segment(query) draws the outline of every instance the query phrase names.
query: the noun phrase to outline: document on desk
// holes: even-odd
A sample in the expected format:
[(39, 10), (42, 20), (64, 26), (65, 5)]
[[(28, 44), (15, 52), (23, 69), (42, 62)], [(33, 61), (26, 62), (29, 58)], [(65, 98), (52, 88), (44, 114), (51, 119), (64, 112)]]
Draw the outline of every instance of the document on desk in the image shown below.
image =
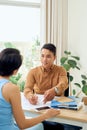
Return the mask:
[(34, 110), (39, 107), (45, 107), (46, 106), (50, 107), (51, 102), (50, 101), (45, 104), (41, 101), (43, 101), (43, 95), (37, 94), (38, 96), (38, 103), (35, 105), (30, 104), (28, 100), (26, 98), (22, 92), (21, 94), (21, 101), (23, 110), (33, 110), (34, 108)]

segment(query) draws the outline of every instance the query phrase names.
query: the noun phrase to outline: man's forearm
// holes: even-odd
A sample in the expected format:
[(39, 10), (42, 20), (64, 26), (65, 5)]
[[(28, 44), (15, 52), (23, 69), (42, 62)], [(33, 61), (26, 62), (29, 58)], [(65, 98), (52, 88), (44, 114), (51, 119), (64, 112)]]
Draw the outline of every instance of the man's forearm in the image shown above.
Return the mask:
[(29, 89), (30, 88), (25, 88), (24, 90), (24, 94), (27, 99), (28, 99), (31, 94), (33, 94), (33, 90)]
[(66, 89), (67, 87), (68, 89), (68, 85), (63, 82), (59, 83), (57, 86), (56, 84), (55, 91), (58, 96), (59, 96), (63, 94)]

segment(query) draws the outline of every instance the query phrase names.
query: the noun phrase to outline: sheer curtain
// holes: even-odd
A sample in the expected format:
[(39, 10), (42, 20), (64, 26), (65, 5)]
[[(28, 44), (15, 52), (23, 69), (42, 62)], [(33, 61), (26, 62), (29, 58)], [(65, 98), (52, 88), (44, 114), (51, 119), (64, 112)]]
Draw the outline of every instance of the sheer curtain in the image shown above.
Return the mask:
[(63, 54), (64, 50), (67, 50), (68, 46), (67, 43), (68, 45), (67, 39), (68, 41), (68, 25), (67, 27), (68, 23), (68, 0), (41, 0), (41, 42), (42, 44), (46, 43), (50, 43), (50, 42), (56, 45), (57, 49), (57, 57), (56, 64), (59, 64), (60, 63), (60, 59)]

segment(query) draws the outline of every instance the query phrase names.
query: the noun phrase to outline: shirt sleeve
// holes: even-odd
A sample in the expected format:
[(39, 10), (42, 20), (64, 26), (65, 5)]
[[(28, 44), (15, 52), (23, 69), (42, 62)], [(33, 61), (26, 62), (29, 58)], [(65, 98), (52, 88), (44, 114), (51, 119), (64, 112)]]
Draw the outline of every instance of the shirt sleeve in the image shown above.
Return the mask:
[(59, 83), (55, 86), (58, 88), (59, 92), (58, 96), (63, 95), (64, 95), (64, 91), (68, 88), (68, 81), (67, 74), (66, 70), (62, 67), (60, 68), (59, 79)]
[(27, 99), (32, 92), (33, 94), (33, 90), (35, 82), (34, 74), (34, 70), (32, 70), (34, 69), (30, 70), (28, 74), (27, 75), (27, 76), (24, 89), (24, 94)]

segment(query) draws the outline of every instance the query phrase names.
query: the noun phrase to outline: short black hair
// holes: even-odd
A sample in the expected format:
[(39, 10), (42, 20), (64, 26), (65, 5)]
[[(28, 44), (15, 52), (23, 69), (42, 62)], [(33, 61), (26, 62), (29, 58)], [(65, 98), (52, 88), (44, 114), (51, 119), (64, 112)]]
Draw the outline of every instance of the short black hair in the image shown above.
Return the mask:
[(50, 43), (47, 43), (43, 45), (41, 49), (42, 50), (43, 49), (47, 49), (51, 51), (54, 55), (55, 57), (56, 53), (56, 48), (54, 44)]
[(3, 50), (0, 52), (0, 75), (3, 76), (8, 76), (12, 75), (14, 70), (19, 69), (20, 65), (21, 67), (22, 61), (22, 57), (19, 50), (18, 50), (14, 48), (7, 48)]

